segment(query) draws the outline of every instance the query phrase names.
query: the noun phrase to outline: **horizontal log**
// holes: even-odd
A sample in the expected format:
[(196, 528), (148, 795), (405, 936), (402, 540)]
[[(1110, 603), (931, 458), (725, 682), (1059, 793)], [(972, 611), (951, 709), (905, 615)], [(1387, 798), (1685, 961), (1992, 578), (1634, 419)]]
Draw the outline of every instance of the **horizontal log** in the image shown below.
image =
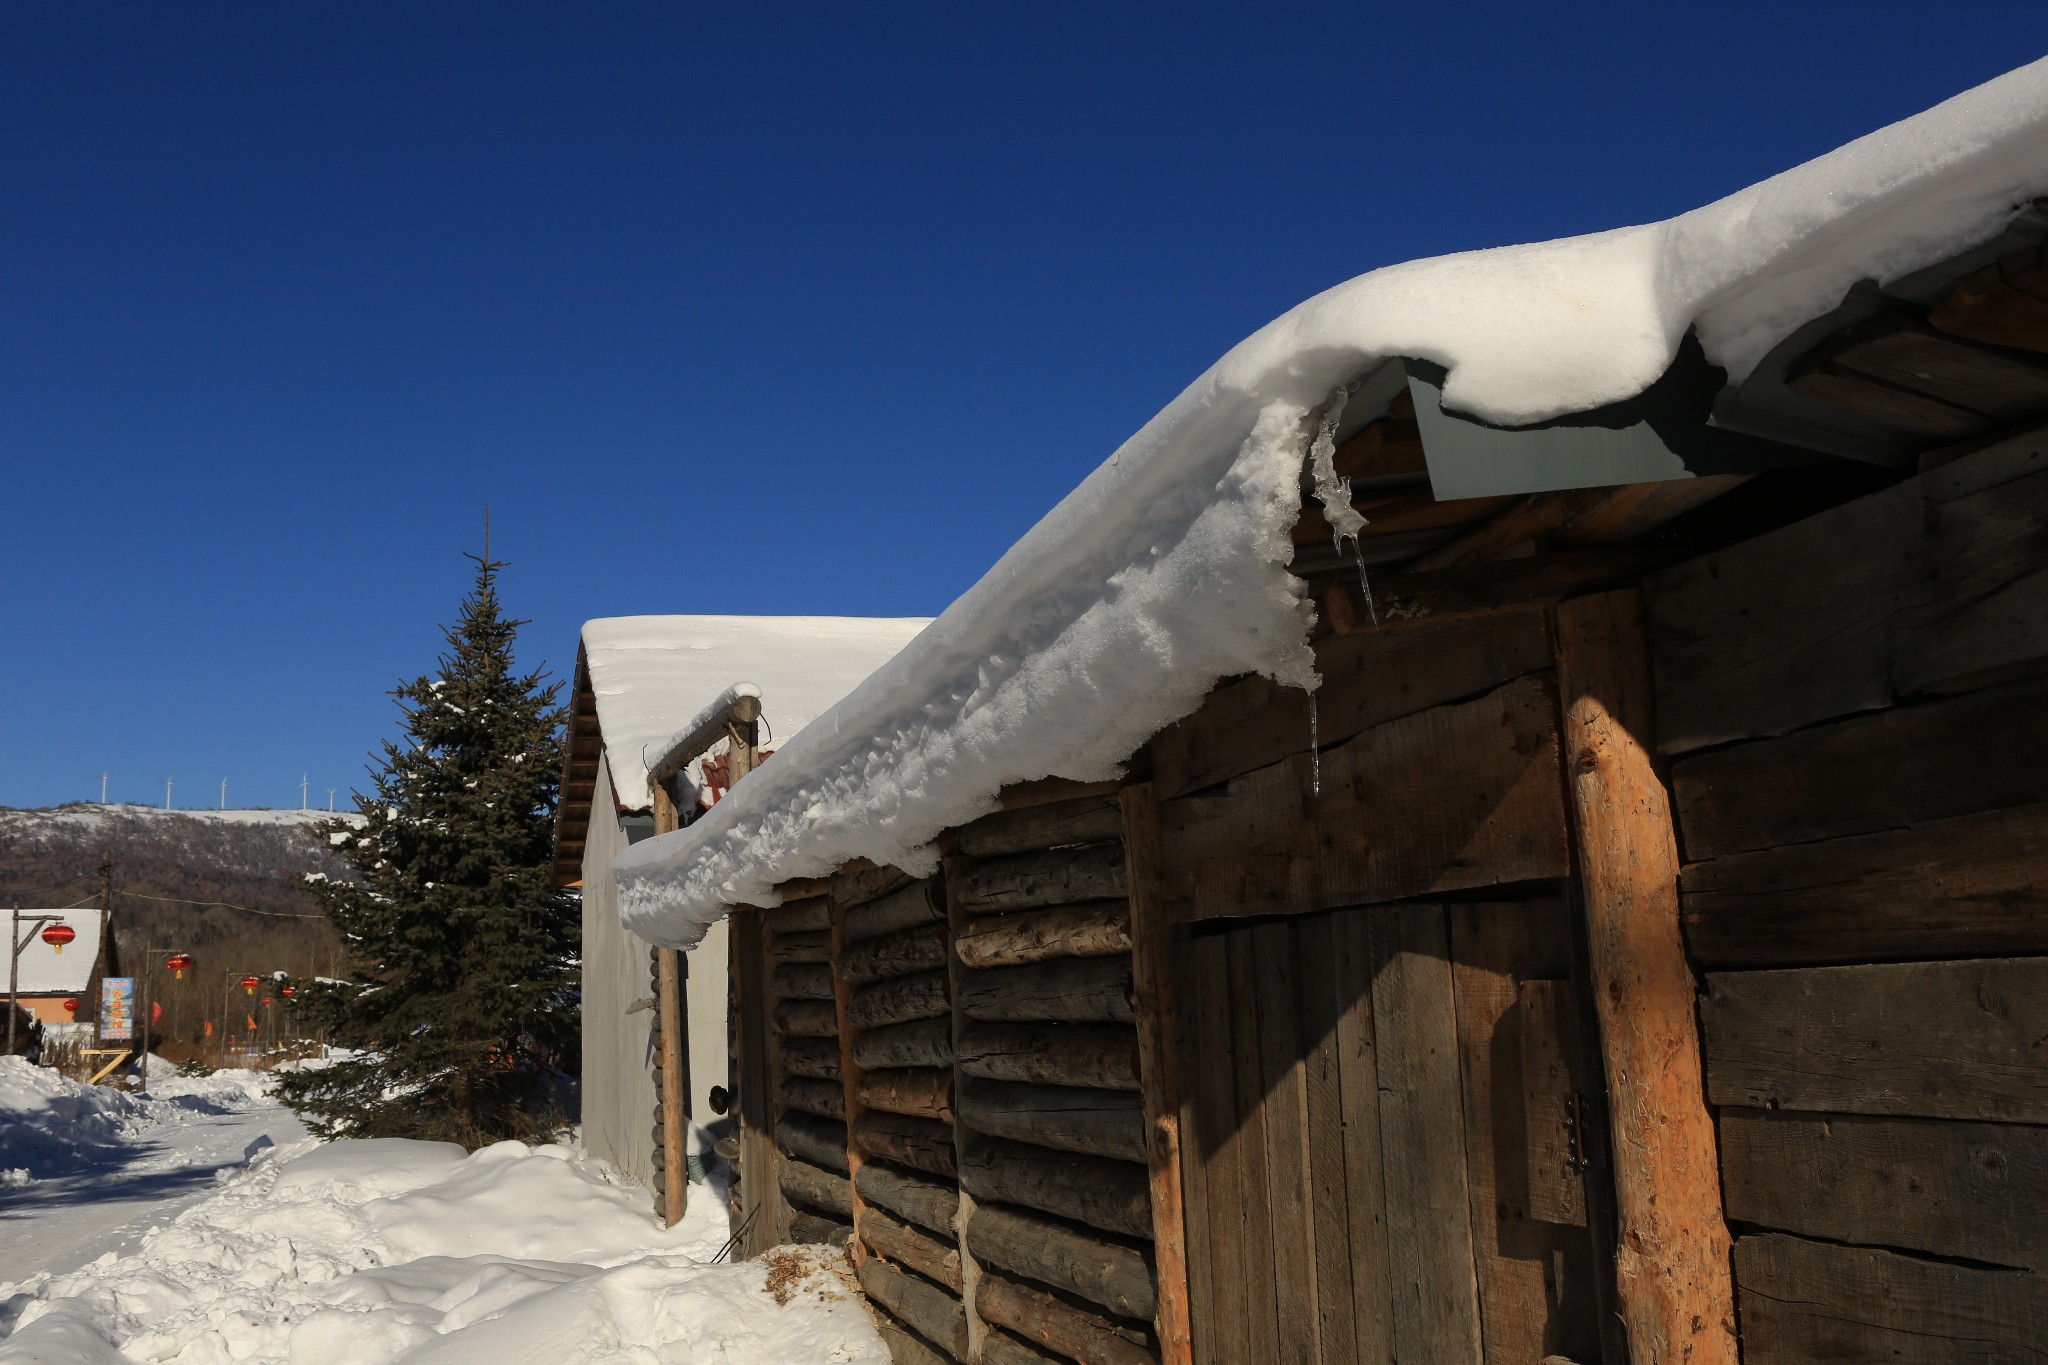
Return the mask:
[(870, 903), (847, 911), (845, 915), (845, 933), (850, 942), (861, 942), (920, 925), (945, 921), (943, 888), (938, 878), (927, 878), (890, 893)]
[(960, 1009), (969, 1018), (996, 1021), (1101, 1022), (1135, 1022), (1131, 964), (1128, 957), (1057, 960), (1018, 967), (963, 972), (960, 985)]
[(1150, 1340), (1150, 1333), (1073, 1307), (1049, 1293), (992, 1269), (984, 1269), (974, 1301), (981, 1317), (1076, 1361), (1078, 1365), (1158, 1365), (1158, 1354)]
[(791, 1241), (800, 1244), (842, 1246), (852, 1234), (852, 1223), (843, 1219), (800, 1211), (793, 1211), (790, 1220)]
[(2039, 1215), (2048, 1205), (2048, 1129), (2026, 1125), (1841, 1115), (1811, 1115), (1729, 1107), (1719, 1118), (1727, 1216), (1734, 1220), (1836, 1242), (1877, 1245), (2038, 1271), (2048, 1268), (2048, 1228)]
[(769, 960), (775, 963), (825, 963), (830, 959), (830, 931), (807, 931), (799, 933), (778, 933), (772, 936), (768, 949)]
[(950, 1012), (946, 972), (936, 971), (881, 982), (854, 992), (848, 1002), (847, 1023), (858, 1032), (918, 1019), (944, 1016)]
[(953, 1236), (958, 1210), (958, 1194), (954, 1185), (895, 1167), (881, 1160), (871, 1160), (863, 1163), (853, 1184), (867, 1204), (888, 1209), (903, 1219), (946, 1237)]
[(817, 1078), (838, 1081), (842, 1075), (839, 1042), (835, 1039), (807, 1038), (785, 1038), (781, 1044), (781, 1063), (785, 1075)]
[(962, 868), (957, 896), (962, 907), (972, 913), (1024, 910), (1051, 905), (1126, 897), (1126, 871), (1121, 843), (1028, 853), (966, 864)]
[(864, 1259), (856, 1270), (862, 1290), (890, 1314), (928, 1340), (951, 1352), (955, 1360), (968, 1360), (967, 1327), (964, 1306), (960, 1300), (932, 1284), (874, 1257)]
[(980, 1205), (970, 1215), (966, 1241), (975, 1258), (1088, 1299), (1125, 1318), (1151, 1322), (1156, 1312), (1156, 1277), (1147, 1252), (1027, 1211), (1003, 1205)]
[(954, 1057), (951, 1019), (933, 1018), (892, 1025), (862, 1033), (855, 1038), (852, 1050), (855, 1063), (864, 1070), (907, 1067), (951, 1067)]
[(795, 1078), (783, 1082), (781, 1093), (783, 1108), (843, 1121), (846, 1116), (843, 1084), (839, 1081), (809, 1078)]
[(1701, 1007), (1709, 1100), (1721, 1105), (2022, 1123), (2048, 1123), (2048, 1069), (2041, 1066), (2042, 1040), (2048, 1037), (2048, 958), (2020, 958), (1711, 973)]
[(955, 951), (962, 963), (974, 969), (1024, 965), (1065, 957), (1094, 958), (1128, 953), (1131, 947), (1129, 909), (1127, 901), (1106, 901), (973, 919), (963, 926), (955, 942)]
[(1076, 1087), (1027, 1085), (975, 1080), (963, 1083), (957, 1102), (961, 1122), (975, 1131), (1063, 1150), (1139, 1162), (1147, 1158), (1142, 1102), (1136, 1093)]
[(846, 1126), (842, 1122), (794, 1112), (784, 1114), (775, 1124), (775, 1137), (779, 1148), (787, 1155), (805, 1160), (819, 1167), (845, 1174), (848, 1169)]
[(1130, 1026), (1113, 1024), (979, 1024), (964, 1030), (957, 1049), (959, 1071), (971, 1076), (1001, 1081), (1138, 1091), (1137, 1031)]
[(1681, 877), (1687, 946), (1704, 964), (1770, 966), (1931, 958), (2048, 954), (2048, 805), (2032, 805), (1880, 833), (1732, 855), (1687, 867)]
[(784, 999), (832, 1000), (834, 996), (831, 966), (821, 963), (787, 963), (774, 968), (771, 978), (771, 988), (777, 997)]
[(946, 926), (940, 922), (900, 930), (850, 946), (844, 951), (839, 966), (840, 975), (857, 987), (880, 981), (943, 968), (945, 964)]
[(798, 1159), (789, 1159), (777, 1164), (778, 1184), (785, 1195), (814, 1209), (847, 1217), (851, 1217), (851, 1187), (845, 1177)]
[(955, 1365), (954, 1358), (936, 1349), (919, 1336), (882, 1312), (874, 1314), (876, 1328), (886, 1347), (891, 1365)]
[(1765, 1365), (1799, 1362), (1912, 1362), (1916, 1365), (1978, 1365), (1982, 1362), (2038, 1362), (2048, 1337), (2048, 1289), (2041, 1276), (1941, 1262), (1869, 1248), (1837, 1246), (1774, 1234), (1741, 1237), (1732, 1250), (1745, 1361)]
[(892, 867), (877, 867), (864, 859), (856, 859), (832, 877), (833, 896), (847, 911), (875, 900), (908, 884), (914, 880), (909, 874)]
[(954, 1117), (952, 1073), (945, 1070), (923, 1068), (919, 1069), (895, 1069), (867, 1072), (859, 1081), (858, 1092), (861, 1103), (869, 1109), (926, 1118), (951, 1123)]
[(1000, 1328), (990, 1326), (986, 1331), (980, 1365), (1069, 1365), (1065, 1358), (1048, 1352)]
[(989, 858), (1074, 845), (1119, 840), (1122, 835), (1121, 807), (1115, 796), (1095, 795), (995, 812), (956, 830), (954, 848), (956, 853), (973, 858)]
[(949, 1237), (942, 1241), (919, 1229), (905, 1224), (877, 1208), (869, 1207), (862, 1211), (861, 1236), (866, 1246), (958, 1294), (962, 1288), (960, 1253)]
[(767, 926), (775, 935), (827, 931), (830, 927), (830, 906), (827, 897), (819, 896), (790, 901), (766, 911)]
[(982, 1138), (970, 1142), (960, 1157), (959, 1185), (977, 1198), (1035, 1208), (1122, 1235), (1148, 1239), (1153, 1236), (1148, 1173), (1144, 1166), (1118, 1160), (1084, 1157), (1022, 1143)]
[(955, 1140), (952, 1125), (940, 1121), (884, 1112), (868, 1112), (856, 1119), (851, 1130), (852, 1143), (862, 1153), (950, 1179), (956, 1172)]
[(823, 1000), (785, 1000), (777, 1004), (774, 1014), (774, 1021), (777, 1031), (785, 1036), (824, 1038), (836, 1038), (838, 1031), (835, 1002)]

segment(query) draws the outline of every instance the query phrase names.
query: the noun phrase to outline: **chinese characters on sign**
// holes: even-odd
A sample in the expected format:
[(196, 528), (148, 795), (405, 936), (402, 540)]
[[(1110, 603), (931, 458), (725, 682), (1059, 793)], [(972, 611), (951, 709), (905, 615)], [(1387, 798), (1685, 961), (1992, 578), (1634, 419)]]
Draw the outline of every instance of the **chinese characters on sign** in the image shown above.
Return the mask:
[(102, 1041), (130, 1041), (134, 1036), (135, 977), (107, 977), (101, 981), (99, 1034)]

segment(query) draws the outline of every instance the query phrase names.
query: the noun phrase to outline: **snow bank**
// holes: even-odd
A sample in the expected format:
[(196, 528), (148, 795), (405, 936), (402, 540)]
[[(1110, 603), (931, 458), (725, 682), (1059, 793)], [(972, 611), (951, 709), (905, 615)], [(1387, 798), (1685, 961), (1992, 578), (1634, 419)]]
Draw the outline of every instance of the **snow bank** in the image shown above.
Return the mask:
[(167, 1226), (152, 1230), (131, 1257), (106, 1256), (76, 1273), (0, 1287), (0, 1361), (181, 1362), (185, 1365), (425, 1365), (649, 1365), (657, 1361), (808, 1365), (888, 1359), (865, 1310), (831, 1267), (837, 1257), (811, 1251), (792, 1295), (767, 1293), (768, 1264), (711, 1264), (727, 1233), (721, 1202), (698, 1196), (681, 1227), (659, 1230), (644, 1210), (644, 1191), (619, 1187), (603, 1167), (566, 1148), (505, 1142), (467, 1156), (454, 1145), (386, 1139), (342, 1142), (259, 1160)]
[(1217, 678), (1254, 671), (1296, 687), (1315, 685), (1305, 608), (1285, 568), (1310, 415), (1342, 385), (1399, 356), (1444, 364), (1446, 405), (1494, 422), (1528, 424), (1637, 395), (1665, 372), (1690, 327), (1711, 359), (1740, 380), (1779, 341), (1868, 276), (1886, 282), (1991, 238), (2031, 198), (2048, 191), (2048, 62), (2037, 62), (1800, 167), (1676, 219), (1577, 238), (1400, 264), (1359, 277), (1305, 302), (1235, 347), (1088, 477), (922, 635), (691, 827), (635, 845), (614, 861), (626, 925), (654, 942), (689, 947), (730, 903), (773, 904), (779, 880), (825, 874), (855, 855), (925, 873), (937, 832), (990, 810), (1002, 786), (1049, 776), (1100, 781), (1158, 729), (1193, 710)]
[[(189, 1119), (194, 1114), (220, 1114), (246, 1109), (266, 1100), (271, 1078), (259, 1072), (223, 1071), (208, 1077), (184, 1077), (173, 1074), (156, 1082), (148, 1095), (139, 1095), (106, 1086), (87, 1086), (17, 1056), (0, 1057), (0, 1170), (16, 1171), (7, 1183), (26, 1184), (38, 1178), (80, 1169), (114, 1152), (126, 1149), (160, 1128)], [(165, 1064), (154, 1057), (153, 1075)]]

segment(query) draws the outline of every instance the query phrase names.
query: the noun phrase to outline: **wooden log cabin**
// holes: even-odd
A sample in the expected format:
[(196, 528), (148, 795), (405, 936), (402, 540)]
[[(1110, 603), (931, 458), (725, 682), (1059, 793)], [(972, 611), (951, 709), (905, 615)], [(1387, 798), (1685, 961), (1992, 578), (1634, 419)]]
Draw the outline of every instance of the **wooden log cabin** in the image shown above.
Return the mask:
[[(2031, 1361), (2048, 1341), (2048, 904), (2048, 425), (2048, 211), (2015, 196), (1972, 236), (1800, 319), (1738, 380), (1689, 337), (1644, 403), (1511, 427), (1446, 408), (1443, 369), (1396, 357), (1339, 377), (1348, 401), (1303, 414), (1293, 590), (1313, 611), (1314, 694), (1256, 675), (1229, 677), (1125, 755), (1121, 775), (1014, 781), (900, 867), (774, 841), (773, 806), (817, 799), (833, 750), (790, 748), (749, 821), (651, 844), (620, 865), (630, 912), (684, 926), (691, 867), (730, 889), (736, 869), (832, 864), (716, 907), (731, 918), (743, 1139), (735, 1217), (749, 1254), (788, 1240), (844, 1242), (897, 1362), (1308, 1363)], [(1332, 546), (1314, 432), (1366, 521), (1352, 549)], [(915, 675), (906, 667), (834, 712), (851, 728)], [(1646, 456), (1683, 463), (1679, 477), (1601, 477)]]

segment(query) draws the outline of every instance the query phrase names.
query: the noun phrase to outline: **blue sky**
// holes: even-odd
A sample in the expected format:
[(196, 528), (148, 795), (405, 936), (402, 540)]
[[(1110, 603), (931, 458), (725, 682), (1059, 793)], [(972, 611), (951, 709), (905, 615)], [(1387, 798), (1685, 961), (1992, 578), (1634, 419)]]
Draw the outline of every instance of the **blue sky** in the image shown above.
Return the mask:
[(347, 792), (395, 716), (386, 690), (428, 668), (465, 585), (488, 500), (508, 605), (528, 619), (526, 657), (567, 670), (583, 618), (647, 611), (917, 615), (937, 613), (1088, 470), (1236, 340), (1304, 297), (1382, 263), (1669, 217), (2048, 52), (2048, 13), (2037, 4), (1919, 4), (1700, 6), (1055, 5), (710, 7), (619, 3), (12, 4), (0, 12), (0, 505), (0, 805), (95, 798), (103, 768), (115, 799), (208, 803), (296, 805), (300, 775)]

